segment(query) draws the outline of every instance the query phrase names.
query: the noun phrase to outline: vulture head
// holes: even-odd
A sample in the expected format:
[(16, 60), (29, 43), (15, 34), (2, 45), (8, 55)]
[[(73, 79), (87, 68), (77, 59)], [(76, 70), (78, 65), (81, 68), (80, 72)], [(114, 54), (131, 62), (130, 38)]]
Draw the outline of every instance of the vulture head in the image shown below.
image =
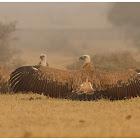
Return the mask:
[(46, 60), (46, 55), (45, 54), (41, 54), (40, 57), (41, 60)]
[(90, 61), (90, 56), (88, 55), (83, 55), (79, 57), (79, 60), (83, 60), (85, 63), (89, 63)]

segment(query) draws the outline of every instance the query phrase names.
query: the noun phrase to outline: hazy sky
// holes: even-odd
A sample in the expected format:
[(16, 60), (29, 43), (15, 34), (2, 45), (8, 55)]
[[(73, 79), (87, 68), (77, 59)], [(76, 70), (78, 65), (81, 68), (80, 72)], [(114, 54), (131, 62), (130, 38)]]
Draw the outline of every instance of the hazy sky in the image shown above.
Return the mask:
[(19, 39), (11, 43), (11, 45), (23, 51), (20, 55), (24, 60), (27, 60), (27, 64), (37, 64), (39, 60), (39, 56), (42, 52), (48, 55), (48, 61), (51, 66), (58, 67), (60, 66), (64, 68), (66, 64), (71, 63), (74, 58), (78, 59), (79, 55), (85, 54), (94, 54), (97, 52), (107, 52), (110, 50), (114, 50), (122, 48), (126, 48), (125, 44), (122, 39), (119, 31), (115, 29), (115, 32), (112, 24), (108, 20), (107, 16), (110, 9), (113, 3), (94, 3), (96, 2), (90, 3), (44, 3), (0, 3), (0, 20), (8, 22), (11, 21), (17, 21), (17, 28), (19, 29), (14, 35)]
[(111, 25), (107, 20), (106, 16), (110, 6), (111, 6), (111, 3), (98, 3), (92, 2), (94, 3), (0, 3), (0, 19), (6, 21), (11, 21), (15, 20), (19, 23), (17, 24), (19, 28), (31, 28), (35, 29), (58, 28), (106, 28), (110, 26)]

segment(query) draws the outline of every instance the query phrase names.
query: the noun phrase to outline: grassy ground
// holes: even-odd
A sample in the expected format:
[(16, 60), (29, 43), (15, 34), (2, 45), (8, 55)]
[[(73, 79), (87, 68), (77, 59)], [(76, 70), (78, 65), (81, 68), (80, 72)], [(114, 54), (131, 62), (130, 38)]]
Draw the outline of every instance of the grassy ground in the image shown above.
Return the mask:
[(94, 101), (87, 102), (81, 101), (70, 101), (57, 99), (53, 99), (47, 98), (42, 95), (30, 94), (18, 94), (14, 95), (0, 95), (0, 137), (140, 137), (140, 98), (130, 99), (132, 100), (119, 101), (111, 102), (102, 100), (94, 102)]

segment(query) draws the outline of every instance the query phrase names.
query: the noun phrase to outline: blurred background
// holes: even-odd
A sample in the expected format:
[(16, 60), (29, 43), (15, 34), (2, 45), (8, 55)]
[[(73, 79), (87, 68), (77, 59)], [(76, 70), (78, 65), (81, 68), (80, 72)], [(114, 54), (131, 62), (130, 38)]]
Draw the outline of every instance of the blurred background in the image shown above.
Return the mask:
[(95, 2), (89, 3), (50, 3), (46, 2), (42, 3), (18, 3), (14, 2), (10, 3), (2, 3), (1, 1), (0, 6), (0, 63), (5, 69), (9, 69), (16, 68), (23, 65), (36, 65), (39, 61), (39, 57), (41, 53), (46, 53), (48, 61), (51, 67), (66, 69), (79, 69), (81, 66), (81, 62), (78, 61), (78, 57), (83, 54), (87, 54), (91, 55), (92, 61), (95, 65), (95, 68), (99, 70), (108, 71), (121, 70), (131, 68), (140, 68), (140, 27), (140, 3), (99, 3)]

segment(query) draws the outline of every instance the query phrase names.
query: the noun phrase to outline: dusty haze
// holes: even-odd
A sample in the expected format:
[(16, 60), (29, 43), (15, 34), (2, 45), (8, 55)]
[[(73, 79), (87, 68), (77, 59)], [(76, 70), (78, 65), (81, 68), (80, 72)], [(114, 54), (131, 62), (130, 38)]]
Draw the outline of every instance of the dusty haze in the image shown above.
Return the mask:
[(14, 41), (11, 42), (11, 45), (21, 50), (20, 56), (26, 61), (26, 65), (32, 64), (37, 64), (39, 60), (39, 55), (42, 53), (46, 53), (48, 57), (48, 61), (51, 66), (59, 68), (64, 68), (68, 63), (72, 63), (76, 59), (78, 59), (79, 55), (86, 54), (94, 54), (102, 52), (108, 53), (109, 52), (129, 50), (132, 52), (134, 52), (136, 57), (139, 57), (139, 54), (137, 53), (137, 49), (130, 40), (126, 39), (124, 31), (119, 30), (109, 18), (110, 12), (114, 7), (114, 3), (96, 3), (91, 3), (0, 3), (0, 19), (5, 22), (16, 21), (17, 29), (14, 35)]
[(117, 27), (118, 27), (118, 31), (119, 29), (119, 28), (124, 31), (125, 35), (125, 38), (131, 40), (139, 50), (140, 48), (140, 38), (139, 40), (140, 35), (140, 31), (139, 27), (140, 23), (140, 14), (139, 16), (140, 8), (140, 3), (114, 3), (112, 7), (111, 6), (110, 11), (108, 15), (108, 18), (111, 23)]

